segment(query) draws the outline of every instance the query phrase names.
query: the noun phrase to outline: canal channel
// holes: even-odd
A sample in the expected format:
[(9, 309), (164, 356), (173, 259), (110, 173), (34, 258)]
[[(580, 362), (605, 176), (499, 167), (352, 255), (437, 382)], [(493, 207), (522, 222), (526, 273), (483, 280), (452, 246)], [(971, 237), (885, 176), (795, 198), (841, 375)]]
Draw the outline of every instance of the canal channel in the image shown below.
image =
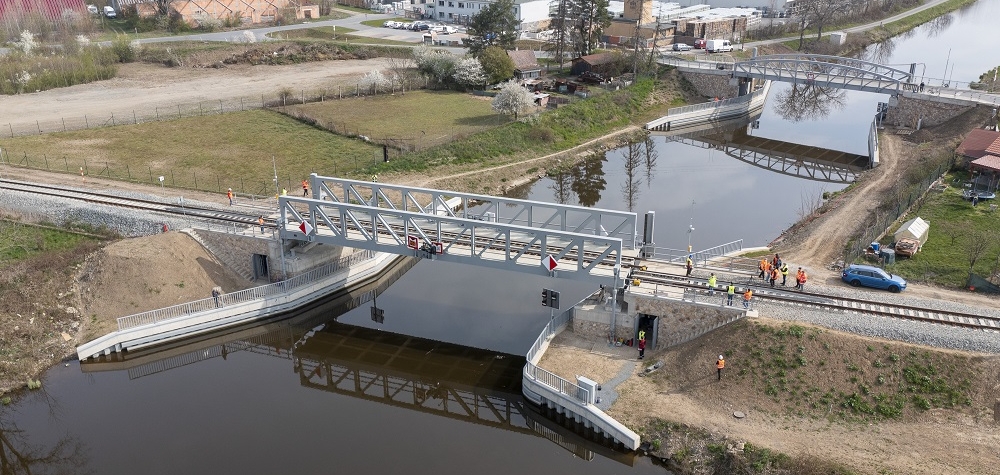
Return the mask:
[[(314, 473), (343, 472), (439, 474), (444, 473), (665, 473), (654, 459), (608, 451), (531, 413), (510, 381), (523, 363), (523, 355), (550, 315), (540, 304), (541, 287), (560, 289), (563, 302), (575, 302), (595, 290), (584, 284), (436, 262), (420, 262), (371, 301), (331, 301), (285, 321), (178, 348), (171, 358), (152, 359), (130, 368), (84, 367), (74, 360), (57, 365), (43, 375), (44, 389), (27, 393), (14, 405), (0, 408), (0, 438), (6, 455), (32, 456), (32, 473)], [(544, 178), (514, 193), (530, 199), (583, 204), (606, 208), (657, 212), (656, 246), (702, 249), (741, 239), (746, 247), (766, 245), (792, 224), (817, 196), (846, 187), (784, 175), (737, 160), (719, 151), (652, 137), (656, 160), (629, 195), (622, 150), (614, 150), (581, 166), (570, 179)], [(967, 47), (971, 38), (990, 38), (1000, 0), (982, 1), (893, 41), (885, 64), (925, 61), (927, 83), (944, 77), (945, 63), (954, 82), (968, 82), (997, 64), (996, 58)], [(867, 128), (883, 96), (851, 92), (824, 117), (794, 121), (783, 119), (772, 99), (749, 134), (866, 155)], [(329, 385), (348, 373), (364, 382), (357, 391)], [(399, 346), (402, 365), (386, 364), (385, 353)], [(372, 321), (370, 308), (375, 305), (384, 311), (382, 323)], [(483, 403), (462, 407), (458, 395)], [(772, 98), (790, 86), (777, 83), (770, 93)], [(363, 348), (353, 360), (343, 348)]]

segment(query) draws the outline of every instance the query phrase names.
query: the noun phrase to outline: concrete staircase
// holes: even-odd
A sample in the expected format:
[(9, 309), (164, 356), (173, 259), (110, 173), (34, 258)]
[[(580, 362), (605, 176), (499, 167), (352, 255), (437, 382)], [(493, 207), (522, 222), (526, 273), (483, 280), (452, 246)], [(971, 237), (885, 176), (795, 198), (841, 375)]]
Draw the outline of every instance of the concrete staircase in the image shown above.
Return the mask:
[(253, 270), (251, 266), (251, 262), (245, 258), (245, 254), (228, 251), (225, 246), (221, 246), (209, 239), (199, 234), (197, 230), (189, 228), (180, 231), (190, 236), (222, 264), (242, 277), (249, 281), (253, 281)]

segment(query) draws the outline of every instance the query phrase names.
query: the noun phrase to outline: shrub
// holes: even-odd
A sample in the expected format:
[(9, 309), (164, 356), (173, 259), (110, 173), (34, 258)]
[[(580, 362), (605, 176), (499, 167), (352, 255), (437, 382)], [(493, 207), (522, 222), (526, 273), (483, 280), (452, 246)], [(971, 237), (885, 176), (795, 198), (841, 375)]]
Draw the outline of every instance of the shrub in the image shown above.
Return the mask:
[(117, 35), (112, 41), (111, 49), (116, 57), (118, 62), (125, 63), (134, 62), (137, 58), (141, 47), (139, 42), (133, 40), (126, 35)]

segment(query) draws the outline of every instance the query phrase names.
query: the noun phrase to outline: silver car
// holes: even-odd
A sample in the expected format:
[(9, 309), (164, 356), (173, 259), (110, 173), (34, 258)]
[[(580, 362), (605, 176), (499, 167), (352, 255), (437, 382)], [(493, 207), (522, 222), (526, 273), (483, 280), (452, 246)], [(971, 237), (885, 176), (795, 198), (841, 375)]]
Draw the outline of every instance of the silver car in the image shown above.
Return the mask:
[(688, 51), (693, 49), (693, 47), (687, 44), (683, 43), (674, 43), (672, 49), (675, 51)]

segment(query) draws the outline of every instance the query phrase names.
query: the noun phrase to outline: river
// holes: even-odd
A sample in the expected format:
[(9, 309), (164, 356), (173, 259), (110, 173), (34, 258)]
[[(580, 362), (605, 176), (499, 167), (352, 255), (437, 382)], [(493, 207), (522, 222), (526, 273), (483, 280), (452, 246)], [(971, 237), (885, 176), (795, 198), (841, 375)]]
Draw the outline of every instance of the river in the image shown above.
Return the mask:
[[(174, 358), (128, 370), (84, 372), (76, 360), (59, 364), (42, 375), (44, 386), (0, 410), (0, 457), (29, 456), (31, 473), (239, 473), (244, 474), (352, 472), (383, 473), (514, 473), (643, 474), (664, 473), (664, 469), (647, 457), (608, 453), (569, 432), (546, 426), (529, 413), (506, 381), (550, 314), (539, 304), (541, 287), (559, 289), (567, 306), (593, 291), (589, 285), (452, 264), (422, 261), (376, 298), (385, 322), (372, 322), (369, 302), (350, 309), (331, 302), (293, 320), (187, 348)], [(653, 137), (657, 160), (647, 179), (643, 169), (631, 203), (635, 212), (657, 211), (656, 246), (683, 248), (689, 239), (696, 250), (739, 239), (747, 246), (763, 246), (798, 219), (804, 205), (824, 191), (836, 191), (844, 186), (795, 178), (737, 161), (718, 150), (698, 148)], [(972, 38), (992, 38), (1000, 0), (985, 0), (892, 41), (891, 49), (881, 48), (885, 64), (923, 62), (927, 78), (944, 78), (945, 65), (954, 82), (968, 82), (1000, 62), (991, 48), (968, 48)], [(781, 118), (771, 100), (751, 134), (865, 155), (867, 130), (881, 96), (851, 92), (827, 117), (792, 121)], [(586, 166), (582, 201), (594, 206), (626, 210), (624, 151), (616, 150)], [(581, 202), (579, 191), (557, 193), (556, 179), (546, 178), (517, 191), (517, 195), (544, 201)], [(410, 340), (399, 365), (387, 364), (386, 350)], [(331, 370), (361, 378), (357, 386), (332, 377)], [(28, 472), (12, 464), (3, 474)], [(476, 411), (483, 419), (455, 416)], [(333, 390), (330, 382), (340, 380), (343, 391)], [(469, 394), (480, 403), (458, 402)], [(442, 352), (443, 360), (420, 360)], [(771, 91), (772, 97), (788, 86), (778, 85)], [(433, 341), (393, 337), (394, 333)]]

